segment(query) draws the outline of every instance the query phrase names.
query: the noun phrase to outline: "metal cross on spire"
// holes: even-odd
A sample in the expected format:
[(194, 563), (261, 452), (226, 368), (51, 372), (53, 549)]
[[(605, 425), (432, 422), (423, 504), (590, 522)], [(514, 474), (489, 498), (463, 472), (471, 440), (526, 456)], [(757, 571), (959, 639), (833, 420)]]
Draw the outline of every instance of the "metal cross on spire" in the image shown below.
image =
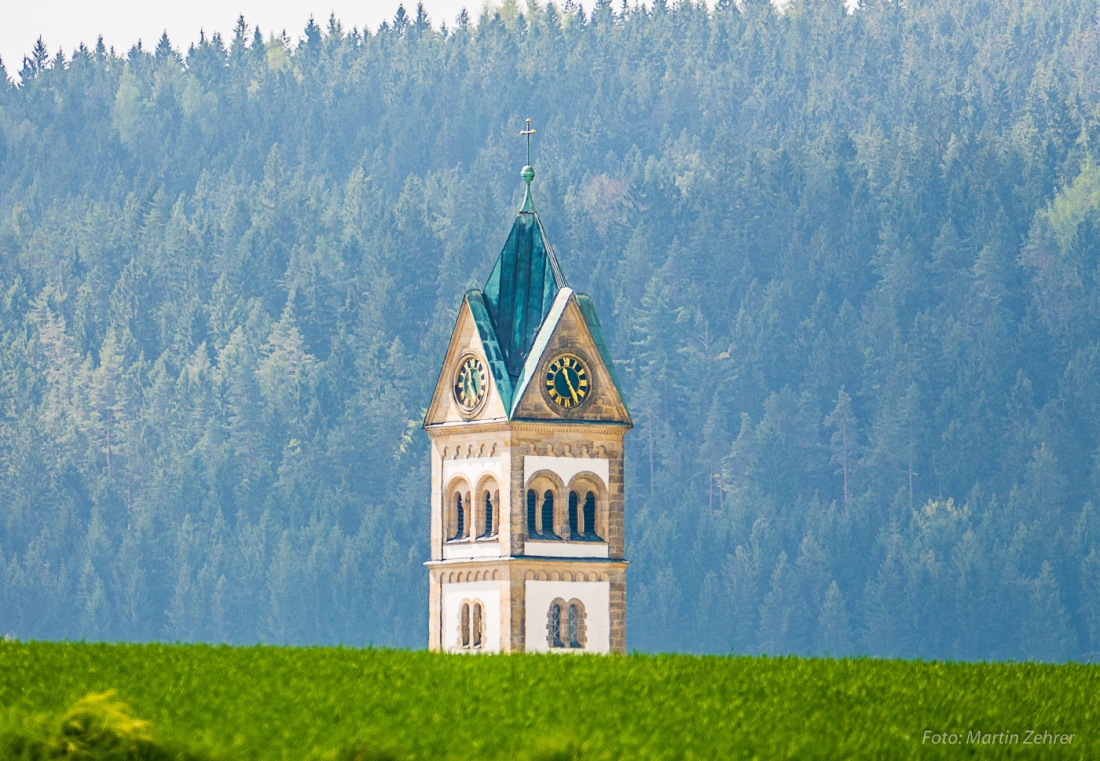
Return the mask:
[(531, 135), (536, 134), (536, 130), (531, 127), (531, 118), (526, 118), (526, 129), (518, 133), (522, 136), (526, 136), (527, 140), (527, 166), (531, 166), (530, 150)]
[(527, 137), (527, 163), (523, 168), (521, 172), (521, 177), (526, 184), (526, 190), (523, 205), (520, 212), (533, 213), (535, 212), (531, 190), (531, 183), (536, 173), (530, 164), (531, 160), (530, 155), (530, 144), (531, 136), (536, 133), (535, 129), (531, 127), (531, 120), (527, 117), (526, 122), (527, 129), (521, 131), (519, 135)]

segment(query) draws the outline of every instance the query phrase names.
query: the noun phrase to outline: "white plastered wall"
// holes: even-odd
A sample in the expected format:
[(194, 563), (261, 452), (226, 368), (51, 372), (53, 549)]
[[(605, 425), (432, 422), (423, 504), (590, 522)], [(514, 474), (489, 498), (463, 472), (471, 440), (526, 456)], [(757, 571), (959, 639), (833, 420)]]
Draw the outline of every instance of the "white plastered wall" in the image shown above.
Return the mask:
[(497, 480), (498, 485), (503, 484), (503, 474), (507, 465), (507, 458), (503, 456), (495, 457), (476, 457), (460, 459), (443, 459), (443, 481), (445, 488), (456, 476), (463, 476), (467, 481), (471, 488), (475, 488), (482, 477), (488, 475), (494, 476)]
[[(501, 581), (476, 581), (444, 583), (442, 590), (442, 645), (445, 652), (499, 652), (501, 644), (501, 612), (500, 607)], [(468, 651), (461, 647), (460, 631), (461, 621), (461, 606), (464, 601), (478, 601), (482, 603), (484, 612), (484, 646), (478, 651)]]
[(609, 558), (609, 548), (607, 542), (584, 542), (553, 540), (549, 541), (542, 541), (529, 539), (525, 541), (524, 551), (527, 556), (544, 557), (581, 558)]
[(525, 650), (529, 652), (551, 652), (547, 635), (547, 625), (550, 606), (554, 599), (561, 598), (567, 602), (574, 598), (579, 599), (585, 607), (586, 643), (583, 650), (553, 648), (554, 652), (585, 652), (606, 653), (610, 652), (610, 583), (605, 581), (579, 582), (527, 580), (525, 584), (526, 627), (525, 632)]
[(524, 456), (524, 484), (528, 483), (531, 476), (540, 470), (548, 470), (556, 474), (566, 486), (578, 474), (582, 472), (590, 472), (601, 478), (605, 487), (609, 485), (609, 460), (605, 458), (575, 457), (566, 456)]

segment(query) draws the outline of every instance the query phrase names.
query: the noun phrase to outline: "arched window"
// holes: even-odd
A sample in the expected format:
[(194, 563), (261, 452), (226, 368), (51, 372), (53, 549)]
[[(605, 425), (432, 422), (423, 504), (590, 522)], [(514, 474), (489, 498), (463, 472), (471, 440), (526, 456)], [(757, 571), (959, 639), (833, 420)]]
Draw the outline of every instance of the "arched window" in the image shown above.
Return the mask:
[(574, 541), (606, 541), (600, 537), (607, 531), (606, 507), (607, 503), (606, 488), (600, 479), (593, 474), (583, 473), (575, 477), (568, 485), (569, 502), (568, 515), (570, 539)]
[(463, 602), (461, 610), (460, 628), (461, 646), (467, 649), (470, 645), (470, 606), (468, 602)]
[(583, 534), (585, 537), (598, 538), (596, 528), (596, 496), (594, 492), (590, 491), (587, 493), (583, 507)]
[(565, 647), (561, 637), (561, 605), (555, 602), (551, 607), (550, 614), (549, 631), (551, 639), (551, 647)]
[(527, 519), (528, 535), (533, 537), (538, 535), (538, 530), (536, 520), (536, 508), (537, 496), (535, 490), (527, 490)]
[(455, 499), (454, 522), (454, 532), (449, 541), (461, 539), (465, 536), (465, 512), (461, 493), (455, 493)]
[(548, 490), (544, 494), (541, 515), (541, 533), (548, 537), (552, 537), (557, 536), (554, 527), (554, 495), (552, 491)]
[(483, 537), (490, 537), (494, 532), (493, 511), (492, 494), (487, 490), (484, 494), (484, 529), (481, 535)]
[(568, 516), (570, 536), (571, 539), (576, 538), (582, 533), (578, 524), (578, 494), (574, 491), (570, 491), (568, 505)]
[(567, 648), (584, 649), (586, 644), (586, 620), (584, 605), (579, 599), (574, 598), (567, 602), (561, 598), (557, 598), (552, 602), (548, 613), (547, 632), (547, 643), (550, 648)]
[(480, 602), (475, 602), (473, 606), (473, 619), (471, 637), (471, 647), (480, 649), (483, 645), (484, 622), (483, 609)]

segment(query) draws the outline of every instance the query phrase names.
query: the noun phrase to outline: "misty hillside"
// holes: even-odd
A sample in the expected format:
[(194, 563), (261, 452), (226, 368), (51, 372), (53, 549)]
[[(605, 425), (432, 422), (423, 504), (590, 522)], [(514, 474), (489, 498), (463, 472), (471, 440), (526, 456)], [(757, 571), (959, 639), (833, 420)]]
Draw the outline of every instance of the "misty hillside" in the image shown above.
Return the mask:
[(42, 44), (0, 84), (0, 633), (23, 638), (151, 639), (426, 646), (429, 446), (420, 426), (463, 290), (482, 285), (520, 204), (523, 118), (534, 123), (535, 204), (572, 287), (593, 295), (636, 426), (627, 438), (628, 645), (630, 649), (887, 655), (915, 658), (1083, 658), (1100, 653), (1100, 19), (1097, 0), (870, 0), (850, 15), (839, 0), (798, 0), (781, 16), (764, 0), (703, 5), (657, 1), (652, 9), (506, 4), (497, 14), (442, 24), (410, 11), (369, 32), (312, 22), (293, 40), (248, 25), (181, 51), (169, 40), (118, 55), (93, 46), (55, 54)]

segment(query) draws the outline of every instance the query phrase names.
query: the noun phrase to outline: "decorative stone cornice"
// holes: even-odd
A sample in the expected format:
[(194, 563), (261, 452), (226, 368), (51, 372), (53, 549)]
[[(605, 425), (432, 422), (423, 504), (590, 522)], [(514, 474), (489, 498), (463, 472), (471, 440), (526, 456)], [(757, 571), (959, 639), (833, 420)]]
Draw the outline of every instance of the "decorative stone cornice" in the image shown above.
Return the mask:
[(587, 558), (523, 555), (519, 556), (486, 557), (478, 558), (461, 558), (425, 561), (423, 565), (430, 567), (453, 566), (469, 566), (488, 567), (536, 562), (540, 564), (548, 563), (556, 565), (583, 564), (622, 568), (629, 566), (630, 562), (622, 558)]
[(442, 451), (442, 458), (454, 460), (489, 457), (493, 457), (498, 455), (498, 442), (477, 442), (444, 447)]
[[(525, 443), (523, 454), (538, 456), (567, 457), (610, 459), (618, 454), (604, 444), (592, 444), (586, 441), (573, 444), (550, 441), (543, 443)], [(441, 453), (442, 459), (449, 460), (494, 457), (500, 454), (498, 442), (490, 441), (488, 442), (473, 442), (444, 446)]]
[(434, 437), (466, 434), (484, 434), (504, 432), (527, 433), (538, 433), (619, 434), (624, 434), (631, 427), (623, 423), (541, 420), (507, 421), (503, 420), (489, 421), (452, 422), (435, 424), (424, 428), (430, 437)]

